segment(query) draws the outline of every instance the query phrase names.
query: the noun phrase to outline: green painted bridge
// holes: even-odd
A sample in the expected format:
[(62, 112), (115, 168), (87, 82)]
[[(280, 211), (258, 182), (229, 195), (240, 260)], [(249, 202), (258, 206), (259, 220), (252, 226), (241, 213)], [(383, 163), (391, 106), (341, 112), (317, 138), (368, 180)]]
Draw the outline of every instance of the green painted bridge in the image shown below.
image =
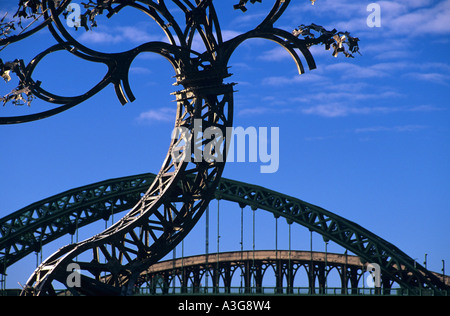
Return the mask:
[[(253, 210), (260, 209), (273, 213), (275, 217), (283, 217), (291, 224), (299, 224), (323, 236), (325, 240), (333, 241), (357, 256), (362, 265), (369, 263), (379, 264), (385, 285), (395, 283), (410, 293), (418, 293), (424, 289), (430, 290), (435, 294), (447, 293), (450, 285), (444, 283), (444, 276), (429, 271), (415, 261), (395, 246), (357, 224), (329, 211), (296, 198), (255, 185), (222, 178), (215, 192), (215, 198), (239, 203), (241, 207), (250, 206)], [(139, 201), (155, 178), (155, 174), (150, 173), (108, 180), (73, 189), (32, 204), (5, 217), (0, 220), (0, 274), (5, 275), (8, 267), (33, 252), (39, 252), (42, 246), (67, 234), (75, 234), (77, 229), (101, 219), (106, 220), (112, 215), (130, 209)]]

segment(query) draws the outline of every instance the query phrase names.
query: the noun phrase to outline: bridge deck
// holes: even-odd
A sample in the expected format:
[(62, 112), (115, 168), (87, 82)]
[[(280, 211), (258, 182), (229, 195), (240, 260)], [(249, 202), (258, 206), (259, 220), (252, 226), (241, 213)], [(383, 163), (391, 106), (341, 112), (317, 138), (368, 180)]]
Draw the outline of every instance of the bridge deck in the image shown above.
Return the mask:
[(191, 266), (202, 265), (208, 263), (218, 263), (231, 262), (238, 263), (244, 261), (249, 261), (253, 260), (262, 261), (287, 260), (310, 262), (311, 260), (315, 262), (326, 262), (329, 264), (346, 264), (350, 266), (356, 266), (363, 268), (364, 266), (361, 262), (359, 257), (351, 255), (340, 254), (319, 252), (302, 251), (274, 250), (259, 250), (257, 251), (243, 251), (218, 253), (211, 253), (207, 255), (202, 255), (192, 256), (159, 262), (150, 267), (147, 271), (147, 273), (154, 273), (179, 268)]
[[(180, 258), (162, 261), (153, 265), (146, 271), (141, 274), (149, 274), (162, 272), (185, 267), (199, 266), (208, 264), (225, 263), (229, 263), (238, 265), (244, 261), (261, 261), (290, 260), (294, 262), (311, 262), (311, 260), (315, 263), (325, 262), (329, 265), (346, 265), (350, 267), (356, 267), (365, 270), (365, 266), (358, 256), (341, 254), (311, 251), (285, 250), (258, 250), (256, 251), (242, 251), (215, 253), (191, 256)], [(443, 275), (435, 272), (431, 272), (442, 281)], [(446, 285), (450, 285), (450, 277), (446, 275), (445, 282)]]

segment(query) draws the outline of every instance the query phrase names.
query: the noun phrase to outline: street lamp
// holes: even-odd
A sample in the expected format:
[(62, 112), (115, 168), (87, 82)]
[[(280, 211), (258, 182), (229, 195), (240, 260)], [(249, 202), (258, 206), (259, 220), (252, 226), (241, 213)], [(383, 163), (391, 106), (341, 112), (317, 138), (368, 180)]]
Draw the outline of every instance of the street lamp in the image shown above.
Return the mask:
[(445, 269), (445, 260), (442, 260), (442, 267), (443, 279), (443, 283), (446, 284), (446, 280)]
[(324, 270), (325, 276), (325, 295), (326, 293), (327, 285), (328, 271), (327, 254), (327, 247), (330, 240), (324, 236), (323, 239), (325, 243), (325, 266)]

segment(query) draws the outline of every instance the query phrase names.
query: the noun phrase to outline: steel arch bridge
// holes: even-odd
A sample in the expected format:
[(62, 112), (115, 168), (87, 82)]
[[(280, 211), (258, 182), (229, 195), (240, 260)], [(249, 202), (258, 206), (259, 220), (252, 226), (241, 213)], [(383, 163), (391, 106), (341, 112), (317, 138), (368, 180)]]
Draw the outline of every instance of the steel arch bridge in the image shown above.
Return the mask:
[[(6, 268), (28, 253), (39, 250), (44, 244), (67, 233), (74, 233), (78, 227), (122, 210), (130, 210), (124, 217), (106, 230), (79, 243), (66, 245), (46, 259), (29, 278), (22, 295), (55, 295), (54, 282), (60, 282), (75, 294), (119, 295), (123, 290), (130, 294), (143, 272), (163, 258), (185, 238), (201, 217), (212, 199), (226, 199), (254, 209), (262, 209), (284, 218), (290, 223), (297, 223), (348, 249), (365, 262), (379, 265), (385, 277), (412, 292), (426, 288), (440, 294), (448, 288), (438, 277), (421, 266), (396, 247), (360, 226), (333, 213), (295, 198), (257, 186), (221, 178), (225, 166), (230, 136), (227, 132), (233, 125), (234, 83), (229, 82), (228, 64), (235, 50), (246, 40), (258, 38), (272, 41), (281, 46), (292, 56), (300, 74), (317, 67), (309, 48), (314, 45), (324, 45), (327, 50), (333, 48), (335, 57), (341, 52), (347, 57), (358, 51), (358, 40), (347, 32), (329, 31), (318, 25), (302, 25), (290, 32), (274, 26), (290, 5), (291, 0), (274, 0), (272, 7), (256, 27), (231, 39), (225, 39), (213, 0), (99, 0), (86, 3), (81, 26), (87, 29), (96, 25), (95, 16), (105, 14), (108, 18), (129, 8), (142, 12), (165, 33), (165, 41), (150, 41), (121, 53), (104, 53), (83, 45), (67, 29), (63, 21), (72, 10), (71, 0), (37, 0), (33, 1), (19, 1), (17, 14), (19, 21), (0, 21), (0, 50), (46, 28), (56, 43), (39, 53), (27, 64), (20, 58), (7, 62), (0, 61), (0, 76), (8, 81), (13, 73), (19, 80), (18, 87), (1, 99), (4, 103), (29, 104), (35, 97), (50, 104), (52, 108), (28, 115), (0, 117), (0, 125), (20, 124), (47, 118), (67, 110), (93, 97), (108, 86), (113, 86), (119, 102), (123, 105), (135, 100), (129, 81), (131, 64), (141, 53), (154, 53), (165, 58), (174, 69), (175, 84), (180, 89), (173, 93), (177, 104), (174, 133), (161, 168), (156, 175), (145, 175), (108, 181), (73, 190), (30, 206), (1, 220), (0, 237), (1, 273), (6, 274)], [(35, 68), (43, 59), (57, 52), (62, 52), (86, 61), (107, 66), (107, 72), (99, 82), (84, 94), (75, 96), (62, 96), (46, 90), (39, 80), (34, 79)], [(76, 288), (67, 285), (71, 271), (67, 270), (73, 263), (90, 276), (82, 275), (83, 286)], [(240, 0), (233, 8), (247, 11), (248, 0)], [(203, 139), (203, 129), (208, 129), (214, 137)], [(199, 52), (194, 46), (197, 37), (201, 43)], [(250, 0), (251, 5), (263, 0)], [(30, 22), (26, 27), (21, 27), (24, 21)], [(20, 26), (22, 31), (10, 33)], [(202, 127), (197, 129), (196, 122)], [(78, 261), (80, 255), (84, 260)]]
[[(290, 223), (298, 224), (322, 235), (324, 239), (335, 242), (357, 256), (361, 266), (371, 263), (379, 264), (382, 271), (383, 287), (388, 288), (395, 282), (410, 293), (418, 293), (425, 288), (437, 294), (447, 293), (449, 286), (443, 282), (443, 276), (430, 272), (395, 246), (357, 224), (329, 211), (296, 198), (255, 185), (222, 178), (214, 193), (216, 199), (222, 199), (237, 203), (242, 207), (249, 206), (254, 210), (261, 209), (272, 213), (276, 218), (283, 217)], [(8, 267), (32, 252), (39, 252), (42, 246), (62, 236), (75, 233), (77, 229), (99, 220), (106, 220), (114, 214), (130, 209), (146, 192), (157, 175), (150, 173), (108, 180), (73, 189), (32, 204), (5, 217), (0, 220), (0, 274), (5, 274)], [(146, 278), (141, 275), (138, 284), (143, 284)], [(88, 294), (89, 289), (85, 289)]]

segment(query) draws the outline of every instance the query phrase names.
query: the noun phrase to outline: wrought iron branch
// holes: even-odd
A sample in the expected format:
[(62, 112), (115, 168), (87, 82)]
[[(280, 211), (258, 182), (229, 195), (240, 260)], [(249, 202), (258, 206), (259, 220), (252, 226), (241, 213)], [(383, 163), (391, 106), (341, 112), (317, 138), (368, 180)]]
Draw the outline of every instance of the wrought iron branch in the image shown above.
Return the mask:
[[(247, 10), (246, 5), (249, 0), (240, 0), (240, 2), (238, 4), (234, 5), (234, 9), (238, 10), (239, 9), (246, 13)], [(253, 5), (256, 2), (262, 2), (262, 0), (251, 0), (250, 1)]]
[[(109, 18), (117, 12), (112, 8), (113, 0), (100, 0), (95, 2), (91, 0), (86, 3), (83, 2), (81, 3), (86, 11), (80, 15), (80, 26), (83, 27), (87, 31), (91, 30), (92, 28), (97, 27), (97, 23), (95, 19), (98, 15), (102, 15), (105, 10), (108, 11), (107, 17)], [(67, 20), (67, 15), (69, 14), (69, 10), (62, 14)], [(78, 26), (75, 25), (75, 29), (77, 30)], [(73, 11), (73, 9), (70, 10)]]
[[(142, 45), (133, 51), (121, 55), (109, 56), (89, 49), (78, 42), (65, 30), (60, 18), (67, 19), (71, 11), (70, 0), (20, 0), (18, 9), (14, 16), (18, 21), (6, 21), (6, 15), (0, 22), (0, 46), (4, 47), (31, 35), (44, 27), (48, 27), (62, 48), (81, 58), (106, 64), (109, 69), (108, 76), (96, 88), (103, 87), (111, 83), (115, 86), (118, 97), (122, 104), (135, 99), (128, 84), (128, 70), (123, 67), (112, 66), (123, 63), (127, 57), (126, 64), (140, 53), (146, 51), (156, 52), (171, 60), (175, 67), (184, 66), (184, 72), (189, 72), (189, 67), (197, 68), (206, 62), (215, 63), (215, 67), (224, 69), (225, 64), (218, 65), (219, 55), (227, 62), (234, 50), (246, 39), (258, 37), (272, 40), (284, 47), (295, 59), (300, 73), (304, 72), (297, 49), (306, 57), (310, 69), (315, 68), (314, 60), (308, 49), (311, 45), (324, 44), (326, 49), (334, 48), (333, 57), (341, 52), (347, 57), (353, 57), (352, 53), (358, 52), (358, 38), (351, 37), (348, 32), (327, 31), (323, 27), (313, 24), (308, 26), (302, 25), (290, 35), (286, 31), (274, 28), (274, 24), (290, 4), (290, 0), (277, 0), (264, 20), (253, 30), (224, 43), (222, 41), (220, 28), (217, 21), (214, 31), (208, 21), (206, 10), (217, 19), (213, 7), (213, 0), (200, 0), (193, 3), (188, 0), (172, 0), (186, 14), (186, 25), (184, 29), (179, 25), (167, 8), (164, 0), (157, 1), (147, 0), (102, 0), (82, 2), (85, 11), (80, 14), (80, 26), (88, 31), (97, 26), (96, 17), (107, 12), (107, 17), (111, 17), (125, 7), (133, 7), (144, 12), (154, 19), (166, 33), (170, 43), (170, 47), (162, 43)], [(31, 78), (33, 70), (41, 58), (56, 50), (51, 49), (40, 54), (27, 65), (20, 59), (0, 63), (0, 75), (7, 81), (11, 81), (11, 73), (16, 74), (20, 82), (13, 91), (1, 98), (3, 105), (11, 101), (15, 105), (30, 104), (35, 97), (55, 104), (63, 104), (60, 108), (21, 118), (0, 118), (0, 124), (17, 123), (44, 118), (61, 112), (85, 100), (93, 95), (89, 92), (76, 98), (59, 97), (43, 90), (38, 82), (34, 82)], [(208, 52), (193, 52), (192, 47), (193, 38), (197, 31), (202, 37)], [(241, 0), (233, 8), (246, 12), (248, 0)], [(41, 17), (45, 17), (34, 29), (26, 30)], [(33, 20), (24, 28), (23, 20)], [(22, 29), (18, 35), (11, 35), (12, 31)], [(263, 0), (249, 0), (253, 4)], [(215, 33), (217, 38), (211, 35)]]
[[(350, 53), (360, 53), (358, 44), (359, 38), (350, 36), (350, 32), (339, 32), (335, 29), (328, 31), (324, 27), (317, 25), (313, 23), (313, 24), (306, 26), (302, 24), (298, 28), (293, 31), (293, 35), (298, 37), (300, 35), (304, 37), (308, 46), (308, 47), (314, 45), (321, 44), (325, 45), (325, 49), (329, 51), (332, 46), (334, 48), (333, 55), (336, 58), (341, 51), (346, 57), (355, 57)], [(344, 48), (348, 45), (348, 50)]]
[(0, 21), (0, 38), (3, 38), (8, 36), (12, 31), (16, 29), (15, 26), (14, 22), (10, 21), (5, 21), (5, 20), (7, 16), (7, 12), (2, 19)]

